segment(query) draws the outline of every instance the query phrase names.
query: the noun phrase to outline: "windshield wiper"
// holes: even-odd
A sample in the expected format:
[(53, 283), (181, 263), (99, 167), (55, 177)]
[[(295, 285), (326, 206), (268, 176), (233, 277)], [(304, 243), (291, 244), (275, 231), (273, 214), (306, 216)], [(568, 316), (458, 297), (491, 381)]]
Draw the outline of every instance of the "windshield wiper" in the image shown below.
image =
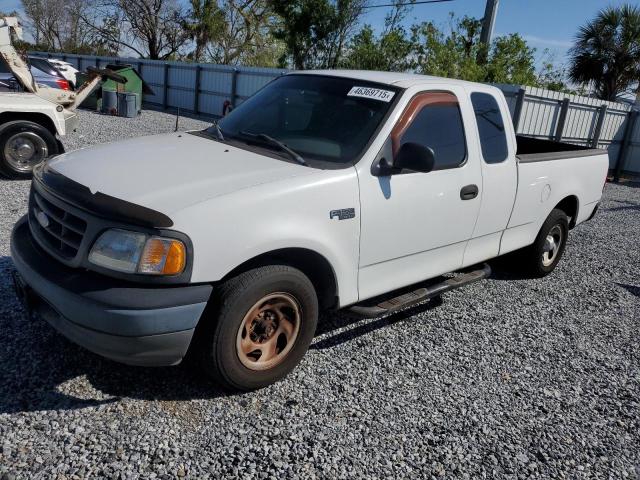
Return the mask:
[(293, 159), (299, 163), (299, 164), (307, 166), (308, 165), (304, 158), (294, 151), (285, 144), (274, 138), (266, 134), (262, 133), (255, 133), (244, 131), (240, 131), (239, 134), (244, 136), (253, 138), (258, 139), (277, 147), (282, 151), (286, 153)]
[(215, 121), (212, 125), (215, 129), (217, 134), (218, 140), (223, 141), (225, 140), (224, 136), (220, 127), (219, 126), (217, 121)]

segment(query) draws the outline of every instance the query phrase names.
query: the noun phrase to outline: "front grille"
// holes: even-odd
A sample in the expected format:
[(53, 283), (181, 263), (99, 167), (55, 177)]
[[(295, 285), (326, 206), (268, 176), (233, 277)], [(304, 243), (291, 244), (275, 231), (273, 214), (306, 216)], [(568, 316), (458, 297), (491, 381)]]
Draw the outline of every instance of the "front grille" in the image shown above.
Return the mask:
[(77, 256), (87, 227), (86, 221), (71, 213), (62, 207), (54, 204), (32, 188), (29, 211), (29, 222), (37, 240), (46, 244), (51, 253), (59, 255), (62, 259), (71, 260)]

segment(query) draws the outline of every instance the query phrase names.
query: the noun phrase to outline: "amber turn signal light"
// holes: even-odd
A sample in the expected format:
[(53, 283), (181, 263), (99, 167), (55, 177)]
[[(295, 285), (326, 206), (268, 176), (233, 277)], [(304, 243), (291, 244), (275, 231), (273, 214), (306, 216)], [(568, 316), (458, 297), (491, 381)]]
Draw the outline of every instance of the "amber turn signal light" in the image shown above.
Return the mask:
[(175, 275), (180, 273), (184, 270), (186, 263), (186, 249), (184, 244), (180, 240), (157, 237), (151, 237), (147, 241), (143, 250), (138, 269), (139, 273), (162, 275)]

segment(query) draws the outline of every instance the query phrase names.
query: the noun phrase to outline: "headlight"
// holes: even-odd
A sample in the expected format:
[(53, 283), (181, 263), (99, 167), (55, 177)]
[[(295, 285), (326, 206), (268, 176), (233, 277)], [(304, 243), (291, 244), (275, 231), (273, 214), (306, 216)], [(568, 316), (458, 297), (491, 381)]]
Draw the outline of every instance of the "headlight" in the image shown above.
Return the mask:
[(103, 233), (95, 243), (91, 250), (88, 258), (91, 263), (102, 267), (121, 272), (155, 275), (175, 275), (183, 272), (186, 264), (186, 249), (184, 243), (176, 239), (148, 235), (141, 233), (116, 229), (111, 229)]

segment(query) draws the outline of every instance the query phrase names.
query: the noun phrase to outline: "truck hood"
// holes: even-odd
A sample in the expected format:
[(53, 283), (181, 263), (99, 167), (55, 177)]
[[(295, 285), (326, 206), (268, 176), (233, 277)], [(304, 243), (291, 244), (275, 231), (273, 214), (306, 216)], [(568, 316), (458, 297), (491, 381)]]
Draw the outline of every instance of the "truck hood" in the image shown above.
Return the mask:
[(167, 215), (211, 198), (277, 180), (313, 173), (314, 169), (265, 156), (209, 139), (186, 133), (174, 133), (143, 137), (85, 148), (57, 156), (48, 162), (49, 168), (89, 188), (93, 194), (99, 192), (161, 212)]

